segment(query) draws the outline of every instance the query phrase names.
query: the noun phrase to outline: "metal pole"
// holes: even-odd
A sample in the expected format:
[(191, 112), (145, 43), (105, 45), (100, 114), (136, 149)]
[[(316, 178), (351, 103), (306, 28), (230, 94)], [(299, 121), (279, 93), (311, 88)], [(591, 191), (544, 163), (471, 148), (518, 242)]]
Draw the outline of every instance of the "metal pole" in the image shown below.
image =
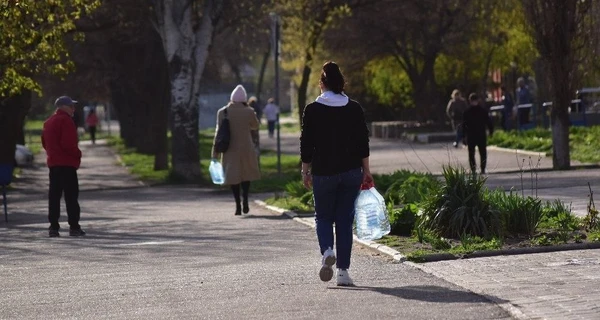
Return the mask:
[[(280, 33), (279, 18), (276, 13), (271, 13), (271, 17), (273, 18), (274, 22), (274, 69), (275, 73), (274, 94), (275, 104), (280, 108), (279, 91), (279, 49)], [(279, 114), (278, 112), (276, 122), (277, 138), (276, 136), (277, 144), (277, 171), (279, 176), (281, 176), (281, 150), (280, 131)]]

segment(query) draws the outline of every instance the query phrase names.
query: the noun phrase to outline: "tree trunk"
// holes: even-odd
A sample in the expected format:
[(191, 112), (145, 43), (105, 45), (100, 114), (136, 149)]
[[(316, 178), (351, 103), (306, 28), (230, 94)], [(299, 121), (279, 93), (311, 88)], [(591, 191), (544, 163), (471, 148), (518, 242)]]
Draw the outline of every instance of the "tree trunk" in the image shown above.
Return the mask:
[(0, 164), (6, 164), (13, 165), (15, 161), (15, 146), (20, 139), (24, 139), (23, 130), (24, 120), (31, 106), (31, 91), (24, 91), (24, 92), (16, 96), (0, 100)]
[(298, 110), (300, 125), (302, 124), (302, 118), (307, 99), (307, 92), (311, 71), (310, 67), (307, 62), (304, 66), (301, 82), (297, 92), (298, 96)]
[(208, 55), (208, 50), (212, 42), (215, 24), (222, 11), (223, 0), (204, 0), (202, 6), (201, 17), (198, 22), (199, 11), (196, 4), (182, 5), (168, 1), (157, 0), (155, 8), (157, 20), (157, 29), (161, 37), (166, 59), (168, 63), (170, 81), (172, 141), (172, 170), (174, 175), (189, 181), (194, 181), (201, 178), (199, 147), (199, 102), (200, 80)]
[(176, 56), (170, 64), (171, 78), (171, 100), (172, 130), (171, 149), (172, 147), (172, 168), (175, 175), (186, 180), (195, 180), (200, 177), (199, 152), (199, 133), (198, 102), (193, 99), (193, 65), (190, 59), (184, 60), (184, 57)]
[(561, 170), (570, 169), (569, 134), (569, 125), (564, 123), (563, 121), (555, 121), (552, 125), (553, 156), (553, 168)]
[(266, 50), (262, 61), (258, 80), (257, 85), (257, 90), (256, 94), (258, 106), (261, 107), (262, 103), (261, 95), (262, 93), (262, 86), (264, 81), (264, 77), (267, 65), (270, 57), (271, 51), (271, 46), (269, 45)]

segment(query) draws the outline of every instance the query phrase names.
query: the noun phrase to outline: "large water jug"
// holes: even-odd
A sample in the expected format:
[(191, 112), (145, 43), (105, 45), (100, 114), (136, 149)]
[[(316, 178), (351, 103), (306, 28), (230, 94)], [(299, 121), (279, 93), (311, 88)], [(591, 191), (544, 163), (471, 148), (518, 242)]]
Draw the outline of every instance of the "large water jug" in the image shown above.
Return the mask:
[(224, 175), (223, 168), (220, 162), (215, 159), (212, 159), (210, 164), (209, 167), (209, 172), (213, 183), (219, 185), (223, 184), (224, 182)]
[(389, 234), (390, 230), (390, 226), (384, 199), (375, 188), (374, 186), (363, 186), (355, 203), (355, 211), (356, 233), (359, 239), (364, 240), (376, 240), (381, 238), (385, 235)]

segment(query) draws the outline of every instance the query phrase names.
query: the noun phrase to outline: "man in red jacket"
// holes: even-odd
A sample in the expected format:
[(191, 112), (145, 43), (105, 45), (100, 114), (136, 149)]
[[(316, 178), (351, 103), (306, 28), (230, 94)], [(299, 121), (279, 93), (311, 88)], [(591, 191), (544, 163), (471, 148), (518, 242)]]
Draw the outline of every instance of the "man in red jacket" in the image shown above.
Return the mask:
[(56, 112), (44, 123), (42, 135), (42, 144), (47, 154), (47, 164), (49, 168), (49, 213), (48, 217), (50, 224), (49, 237), (59, 237), (60, 200), (64, 191), (64, 193), (70, 231), (69, 236), (84, 236), (85, 232), (81, 228), (79, 224), (80, 216), (80, 207), (78, 201), (79, 190), (77, 172), (80, 165), (82, 153), (78, 147), (77, 129), (72, 118), (75, 110), (75, 106), (77, 102), (66, 96), (61, 96), (55, 102)]

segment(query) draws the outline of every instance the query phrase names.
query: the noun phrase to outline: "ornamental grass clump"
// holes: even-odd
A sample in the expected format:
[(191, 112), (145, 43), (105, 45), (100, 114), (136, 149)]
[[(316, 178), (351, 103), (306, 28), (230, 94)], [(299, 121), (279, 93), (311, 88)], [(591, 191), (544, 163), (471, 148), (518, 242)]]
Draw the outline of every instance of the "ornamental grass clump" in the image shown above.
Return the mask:
[(512, 234), (526, 234), (530, 236), (534, 234), (543, 216), (543, 207), (540, 199), (531, 197), (524, 197), (511, 190), (508, 194), (502, 190), (497, 190), (489, 193), (488, 200), (491, 204), (494, 210), (500, 212), (505, 233)]
[(488, 238), (500, 235), (502, 230), (502, 220), (499, 212), (491, 207), (485, 194), (487, 190), (484, 185), (486, 179), (479, 175), (467, 173), (464, 168), (444, 167), (443, 172), (444, 182), (437, 193), (429, 197), (425, 202), (421, 219), (420, 226), (433, 231), (445, 237), (459, 238), (463, 235), (480, 236)]

